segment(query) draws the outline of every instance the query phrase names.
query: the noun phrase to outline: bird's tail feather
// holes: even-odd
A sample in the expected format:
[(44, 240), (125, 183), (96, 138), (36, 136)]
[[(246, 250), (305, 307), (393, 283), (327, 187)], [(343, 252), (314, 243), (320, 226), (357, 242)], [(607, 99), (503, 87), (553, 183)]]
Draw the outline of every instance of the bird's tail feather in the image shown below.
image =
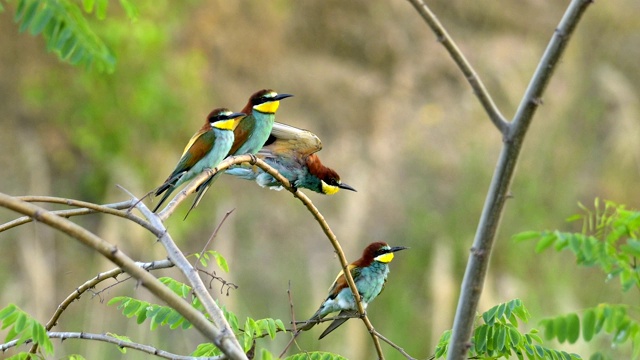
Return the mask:
[(331, 322), (331, 323), (323, 332), (320, 336), (319, 339), (321, 339), (343, 324), (345, 322), (351, 317), (357, 317), (359, 311), (355, 310), (343, 310), (337, 315), (340, 317), (345, 317), (343, 318), (337, 319)]

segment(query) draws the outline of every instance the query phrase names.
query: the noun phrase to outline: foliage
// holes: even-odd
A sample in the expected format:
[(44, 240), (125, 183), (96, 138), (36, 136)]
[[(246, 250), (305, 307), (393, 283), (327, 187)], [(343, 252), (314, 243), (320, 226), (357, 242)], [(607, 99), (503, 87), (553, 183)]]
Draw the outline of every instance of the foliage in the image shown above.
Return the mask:
[(1, 329), (10, 328), (5, 338), (5, 342), (17, 339), (17, 346), (23, 344), (27, 341), (31, 341), (35, 344), (37, 344), (44, 350), (45, 354), (53, 354), (53, 345), (47, 335), (45, 327), (34, 319), (27, 313), (22, 310), (17, 306), (12, 303), (0, 310), (0, 323), (2, 323)]
[[(527, 231), (513, 236), (516, 241), (537, 240), (536, 251), (540, 252), (553, 246), (556, 251), (568, 249), (576, 256), (577, 264), (585, 266), (597, 266), (605, 273), (607, 281), (619, 276), (623, 291), (627, 291), (633, 287), (640, 288), (640, 268), (636, 265), (640, 252), (640, 211), (627, 210), (624, 205), (620, 205), (610, 201), (604, 201), (604, 209), (601, 205), (600, 200), (596, 198), (593, 211), (580, 204), (583, 213), (570, 216), (567, 221), (582, 220), (582, 231), (578, 233), (555, 231)], [(545, 338), (564, 342), (575, 343), (579, 338), (581, 328), (583, 340), (590, 342), (597, 333), (605, 332), (612, 335), (611, 346), (615, 348), (627, 342), (631, 343), (633, 360), (640, 358), (640, 321), (628, 314), (629, 306), (622, 304), (602, 304), (582, 311), (582, 320), (576, 312), (545, 319), (539, 323), (545, 328)], [(598, 359), (606, 357), (598, 351), (591, 357)]]
[(580, 204), (585, 213), (571, 216), (566, 220), (570, 221), (583, 220), (582, 233), (576, 233), (556, 231), (531, 231), (523, 232), (514, 236), (515, 241), (521, 241), (539, 239), (535, 251), (540, 252), (552, 246), (558, 251), (567, 249), (574, 253), (578, 264), (588, 266), (599, 266), (605, 273), (608, 280), (618, 276), (624, 292), (633, 287), (640, 287), (640, 269), (637, 265), (637, 259), (640, 255), (640, 212), (626, 210), (624, 206), (608, 201), (604, 201), (604, 210), (600, 205), (600, 201), (596, 199), (593, 212)]
[[(149, 319), (151, 323), (150, 327), (153, 331), (159, 326), (168, 325), (171, 330), (181, 327), (185, 329), (192, 327), (190, 323), (171, 307), (154, 304), (126, 296), (112, 298), (107, 305), (118, 304), (118, 308), (122, 310), (122, 314), (129, 318), (136, 316), (137, 323), (140, 324)], [(244, 327), (240, 328), (237, 316), (225, 308), (221, 307), (226, 318), (237, 337), (245, 352), (249, 351), (254, 345), (256, 339), (268, 336), (273, 340), (278, 332), (287, 331), (282, 320), (269, 318), (256, 320), (248, 316), (244, 323)], [(177, 294), (186, 299), (191, 295), (191, 287), (165, 276), (161, 281)], [(191, 356), (215, 356), (221, 354), (220, 350), (211, 343), (203, 343), (197, 347)], [(191, 301), (192, 306), (200, 311), (204, 310), (199, 300), (194, 296)]]
[[(15, 15), (15, 20), (19, 25), (20, 32), (28, 31), (33, 35), (42, 34), (48, 50), (53, 52), (62, 60), (75, 65), (83, 65), (87, 68), (95, 67), (100, 72), (113, 72), (116, 62), (114, 55), (101, 38), (97, 36), (90, 26), (82, 11), (76, 2), (67, 0), (18, 0)], [(106, 16), (108, 0), (82, 0), (84, 11), (88, 14), (95, 12), (97, 18), (103, 20)], [(120, 3), (131, 20), (136, 20), (138, 12), (136, 7), (130, 0), (120, 0)]]
[[(578, 355), (552, 349), (541, 346), (542, 342), (535, 329), (525, 334), (518, 331), (518, 319), (527, 323), (531, 316), (520, 299), (515, 299), (508, 302), (497, 305), (482, 314), (483, 324), (475, 328), (472, 338), (472, 345), (469, 354), (471, 358), (490, 359), (508, 358), (515, 356), (520, 359), (546, 359), (564, 359), (568, 360), (581, 359)], [(451, 334), (450, 330), (443, 334), (436, 348), (435, 357), (442, 358), (446, 356)]]
[(214, 258), (217, 264), (224, 272), (228, 273), (229, 269), (228, 264), (226, 260), (221, 254), (214, 250), (209, 250), (199, 254), (195, 254), (196, 257), (203, 266), (206, 267), (208, 266), (208, 262), (212, 256)]
[(325, 352), (310, 352), (308, 353), (301, 353), (290, 356), (284, 359), (287, 360), (346, 360), (346, 358), (336, 354)]

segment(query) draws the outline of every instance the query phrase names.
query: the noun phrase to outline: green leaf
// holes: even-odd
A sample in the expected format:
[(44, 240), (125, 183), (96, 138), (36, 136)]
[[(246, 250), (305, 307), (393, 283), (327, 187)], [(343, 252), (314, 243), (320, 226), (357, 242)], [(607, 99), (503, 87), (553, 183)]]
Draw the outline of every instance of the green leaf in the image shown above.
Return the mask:
[(213, 256), (216, 261), (217, 265), (225, 272), (228, 273), (229, 269), (228, 264), (226, 260), (221, 254), (216, 251), (210, 251), (211, 255)]
[(571, 344), (575, 343), (579, 337), (580, 333), (580, 323), (577, 314), (572, 313), (566, 316), (567, 330), (567, 341)]
[(108, 5), (108, 0), (97, 0), (96, 9), (96, 15), (98, 19), (103, 20), (106, 18), (106, 14)]
[(481, 354), (485, 353), (487, 348), (487, 334), (489, 327), (489, 326), (485, 324), (486, 325), (482, 325), (475, 329), (474, 336), (475, 341), (474, 341), (476, 353)]
[(85, 12), (90, 13), (93, 11), (95, 3), (95, 0), (82, 0), (83, 7), (85, 11)]
[(49, 6), (45, 6), (44, 10), (38, 14), (37, 18), (31, 27), (30, 33), (33, 35), (36, 35), (42, 32), (52, 19), (53, 15), (53, 11)]
[(553, 325), (558, 342), (563, 343), (564, 343), (567, 337), (567, 324), (566, 320), (563, 316), (559, 316), (553, 320)]
[(595, 333), (595, 329), (596, 317), (594, 309), (589, 309), (584, 312), (582, 326), (583, 339), (588, 342), (592, 339)]
[(550, 233), (546, 233), (548, 234), (543, 235), (537, 244), (535, 248), (535, 253), (539, 253), (543, 251), (552, 245), (557, 238), (556, 234)]
[(541, 237), (541, 233), (537, 231), (525, 231), (517, 234), (512, 237), (512, 240), (516, 242), (520, 242), (538, 238)]
[(495, 333), (496, 344), (495, 349), (499, 351), (503, 351), (505, 348), (506, 338), (507, 336), (507, 332), (504, 326), (500, 326), (496, 329), (497, 331), (496, 335)]
[(139, 14), (138, 8), (135, 5), (132, 1), (128, 0), (120, 0), (121, 5), (125, 11), (125, 12), (131, 21), (137, 21)]

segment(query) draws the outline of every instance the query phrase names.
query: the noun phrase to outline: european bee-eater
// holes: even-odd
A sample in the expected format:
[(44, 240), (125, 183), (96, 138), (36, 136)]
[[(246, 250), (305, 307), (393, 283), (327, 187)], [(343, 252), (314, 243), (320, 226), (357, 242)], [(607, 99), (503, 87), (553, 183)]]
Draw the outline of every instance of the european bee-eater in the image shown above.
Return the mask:
[[(269, 89), (264, 89), (253, 94), (249, 99), (242, 112), (248, 114), (236, 121), (237, 125), (234, 130), (234, 140), (228, 155), (232, 155), (255, 154), (260, 150), (268, 138), (275, 120), (275, 114), (280, 104), (280, 100), (293, 96), (289, 94), (281, 94)], [(217, 176), (217, 174), (198, 187), (197, 194), (190, 211), (197, 205), (204, 194)]]
[[(353, 187), (341, 182), (340, 177), (334, 170), (323, 165), (319, 158), (315, 153), (322, 149), (322, 144), (319, 138), (311, 132), (276, 122), (273, 126), (270, 136), (262, 148), (257, 152), (256, 156), (275, 168), (281, 174), (288, 179), (291, 185), (295, 187), (306, 188), (319, 193), (330, 195), (334, 194), (341, 189), (356, 191)], [(276, 179), (256, 166), (242, 165), (225, 171), (226, 173), (248, 180), (254, 180), (261, 186), (276, 190), (281, 190), (282, 186)]]
[[(380, 294), (384, 287), (389, 271), (388, 263), (392, 262), (395, 252), (408, 248), (402, 246), (392, 247), (383, 242), (374, 242), (366, 247), (361, 258), (347, 266), (353, 278), (364, 308)], [(329, 290), (329, 295), (314, 315), (299, 329), (309, 331), (317, 322), (308, 322), (319, 320), (334, 312), (340, 311), (339, 316), (344, 316), (344, 318), (334, 320), (318, 338), (321, 339), (348, 320), (348, 316), (355, 317), (358, 313), (354, 297), (348, 285), (342, 270)]]
[(214, 110), (209, 114), (205, 123), (200, 130), (193, 135), (185, 148), (181, 157), (174, 170), (167, 179), (155, 192), (155, 196), (165, 193), (153, 211), (156, 212), (173, 191), (182, 184), (192, 179), (207, 168), (215, 168), (227, 155), (234, 141), (234, 135), (233, 130), (236, 124), (235, 119), (246, 114), (244, 113), (234, 113), (225, 108), (219, 108)]

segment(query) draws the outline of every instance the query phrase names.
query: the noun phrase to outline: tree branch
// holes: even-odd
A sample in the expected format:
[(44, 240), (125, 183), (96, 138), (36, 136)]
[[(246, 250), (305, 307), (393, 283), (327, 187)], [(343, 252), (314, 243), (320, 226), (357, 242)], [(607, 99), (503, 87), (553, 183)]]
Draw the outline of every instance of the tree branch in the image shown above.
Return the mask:
[(408, 0), (415, 8), (435, 34), (439, 42), (443, 45), (460, 69), (493, 123), (503, 135), (506, 135), (510, 126), (495, 104), (489, 93), (478, 75), (459, 49), (453, 40), (434, 14), (424, 2), (423, 0)]
[[(83, 207), (79, 209), (50, 211), (52, 213), (65, 218), (82, 215), (93, 214), (99, 212), (106, 213), (122, 217), (126, 217), (125, 212), (112, 211), (117, 210), (127, 209), (135, 204), (130, 200), (112, 204), (98, 205), (71, 199), (67, 199), (44, 196), (22, 196), (15, 198), (28, 202), (46, 202), (63, 204), (71, 206)], [(24, 216), (1, 225), (0, 226), (0, 232), (2, 232), (10, 229), (33, 221), (32, 217)], [(89, 207), (83, 205), (85, 205), (91, 206)], [(138, 219), (143, 220), (136, 217)]]
[[(120, 348), (128, 348), (140, 351), (152, 355), (167, 359), (178, 360), (218, 360), (227, 359), (226, 355), (221, 355), (213, 357), (197, 357), (178, 355), (147, 345), (132, 342), (123, 340), (104, 334), (98, 334), (82, 332), (48, 332), (47, 334), (49, 338), (58, 338), (62, 340), (71, 339), (78, 339), (100, 341), (117, 345)], [(0, 345), (0, 351), (3, 352), (17, 345), (18, 340), (14, 340)], [(27, 340), (27, 343), (32, 340)]]
[[(541, 59), (517, 111), (513, 121), (504, 134), (504, 144), (492, 180), (478, 225), (461, 288), (461, 292), (455, 317), (447, 358), (461, 360), (465, 358), (470, 346), (469, 342), (480, 296), (482, 291), (491, 252), (506, 200), (510, 197), (508, 193), (525, 135), (536, 109), (541, 103), (541, 96), (575, 28), (585, 11), (591, 0), (573, 0), (568, 7)], [(442, 38), (446, 33), (437, 30), (432, 23), (435, 17), (424, 17), (428, 9), (420, 0), (410, 0), (416, 7), (439, 37), (444, 39), (443, 44), (450, 52), (465, 74), (469, 74), (460, 64), (461, 59), (453, 55), (458, 52), (448, 40), (448, 36)], [(492, 121), (496, 124), (495, 114), (490, 114)]]
[[(89, 231), (74, 223), (49, 212), (42, 208), (7, 195), (0, 192), (0, 206), (29, 216), (40, 222), (67, 234), (99, 252), (135, 278), (145, 287), (185, 317), (197, 329), (225, 353), (230, 359), (247, 359), (241, 347), (236, 346), (233, 342), (228, 341), (229, 335), (220, 331), (201, 313), (196, 310), (186, 301), (177, 295), (147, 271), (139, 267), (136, 263), (117, 248)], [(235, 339), (232, 333), (230, 336)]]

